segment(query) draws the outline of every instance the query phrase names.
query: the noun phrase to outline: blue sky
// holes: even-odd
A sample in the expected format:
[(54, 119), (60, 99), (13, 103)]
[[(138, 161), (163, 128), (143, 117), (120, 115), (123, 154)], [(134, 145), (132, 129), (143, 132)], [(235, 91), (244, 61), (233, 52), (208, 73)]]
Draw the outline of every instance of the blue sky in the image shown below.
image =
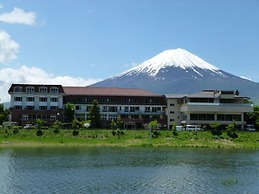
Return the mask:
[(21, 0), (0, 0), (0, 97), (4, 102), (8, 97), (7, 91), (11, 83), (56, 83), (66, 85), (88, 85), (120, 73), (150, 58), (167, 49), (183, 48), (221, 69), (238, 76), (243, 76), (259, 83), (259, 0), (253, 0), (134, 0)]

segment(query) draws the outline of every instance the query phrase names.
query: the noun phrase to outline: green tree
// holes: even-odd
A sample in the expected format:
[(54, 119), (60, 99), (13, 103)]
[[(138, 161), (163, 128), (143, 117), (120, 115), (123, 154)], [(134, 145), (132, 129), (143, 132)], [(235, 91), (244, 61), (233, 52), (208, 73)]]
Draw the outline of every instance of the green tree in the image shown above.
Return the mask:
[(80, 122), (78, 119), (74, 118), (72, 122), (72, 128), (76, 129), (84, 127), (83, 126), (83, 122)]
[(3, 104), (0, 104), (0, 124), (1, 126), (4, 121), (8, 121), (9, 111), (8, 109), (5, 109)]
[(177, 124), (178, 123), (174, 122), (172, 124), (173, 135), (176, 136), (178, 136), (178, 133), (176, 129)]
[(75, 108), (74, 104), (70, 103), (67, 103), (65, 106), (64, 115), (65, 118), (65, 122), (69, 122), (71, 123), (73, 121), (75, 112)]
[(42, 127), (45, 123), (45, 121), (41, 119), (36, 119), (36, 121), (37, 129), (41, 129)]
[(158, 130), (159, 126), (159, 124), (157, 120), (154, 120), (150, 122), (148, 126), (149, 126), (150, 131), (151, 129), (152, 137), (158, 137), (160, 134)]
[(218, 136), (222, 135), (221, 124), (218, 122), (214, 122), (210, 124), (211, 132), (212, 135), (218, 135)]
[(257, 105), (258, 106), (254, 106), (254, 111), (251, 113), (246, 114), (246, 120), (248, 124), (254, 124), (256, 127), (257, 129), (259, 126), (259, 106)]
[(56, 120), (52, 126), (54, 129), (60, 129), (62, 125), (61, 121), (57, 120)]
[(236, 126), (235, 122), (228, 124), (227, 128), (226, 126), (227, 135), (232, 138), (237, 138), (238, 136), (238, 134), (236, 132)]
[(89, 118), (91, 121), (91, 127), (95, 128), (100, 126), (100, 110), (98, 101), (95, 99), (94, 101), (93, 99), (92, 105), (89, 112)]

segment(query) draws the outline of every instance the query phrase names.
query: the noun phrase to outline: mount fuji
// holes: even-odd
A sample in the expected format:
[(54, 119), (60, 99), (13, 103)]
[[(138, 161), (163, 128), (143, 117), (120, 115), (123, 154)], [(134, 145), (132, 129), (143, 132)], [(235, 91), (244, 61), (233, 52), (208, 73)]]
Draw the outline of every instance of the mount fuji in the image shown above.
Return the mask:
[(162, 94), (187, 94), (200, 92), (202, 90), (207, 89), (230, 90), (238, 90), (241, 95), (250, 97), (255, 102), (259, 95), (259, 83), (254, 82), (234, 75), (226, 72), (210, 64), (199, 57), (183, 49), (178, 48), (174, 50), (167, 50), (140, 64), (120, 74), (94, 84), (91, 86), (98, 87), (111, 87), (134, 88), (139, 88)]

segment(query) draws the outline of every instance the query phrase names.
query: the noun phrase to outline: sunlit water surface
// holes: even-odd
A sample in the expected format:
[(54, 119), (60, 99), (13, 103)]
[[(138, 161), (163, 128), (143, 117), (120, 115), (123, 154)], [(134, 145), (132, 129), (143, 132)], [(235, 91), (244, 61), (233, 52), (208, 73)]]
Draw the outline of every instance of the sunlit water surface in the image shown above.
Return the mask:
[(0, 193), (80, 193), (180, 193), (193, 193), (244, 193), (255, 194), (259, 193), (259, 150), (214, 149), (162, 148), (84, 148), (18, 148), (12, 149), (0, 148)]

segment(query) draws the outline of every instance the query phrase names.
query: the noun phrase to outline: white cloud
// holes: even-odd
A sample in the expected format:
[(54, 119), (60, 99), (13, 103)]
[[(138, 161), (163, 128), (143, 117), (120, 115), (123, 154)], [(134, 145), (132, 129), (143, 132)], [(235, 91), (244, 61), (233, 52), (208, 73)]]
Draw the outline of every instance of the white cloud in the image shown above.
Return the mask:
[(9, 13), (4, 13), (0, 14), (0, 21), (13, 24), (22, 24), (31, 26), (35, 24), (36, 24), (36, 18), (37, 14), (34, 12), (25, 12), (24, 10), (15, 7), (13, 11)]
[(19, 44), (12, 40), (9, 34), (4, 31), (1, 31), (0, 29), (0, 64), (7, 64), (16, 59), (17, 59), (17, 53), (19, 52), (19, 48), (20, 48)]
[(20, 66), (22, 67), (16, 68), (4, 68), (0, 69), (0, 95), (1, 103), (4, 102), (8, 102), (10, 101), (8, 91), (12, 83), (17, 83), (46, 84), (60, 84), (64, 86), (85, 86), (90, 85), (99, 81), (101, 81), (101, 79), (85, 79), (80, 77), (62, 76), (56, 76), (52, 74), (48, 73), (41, 69), (36, 67)]

